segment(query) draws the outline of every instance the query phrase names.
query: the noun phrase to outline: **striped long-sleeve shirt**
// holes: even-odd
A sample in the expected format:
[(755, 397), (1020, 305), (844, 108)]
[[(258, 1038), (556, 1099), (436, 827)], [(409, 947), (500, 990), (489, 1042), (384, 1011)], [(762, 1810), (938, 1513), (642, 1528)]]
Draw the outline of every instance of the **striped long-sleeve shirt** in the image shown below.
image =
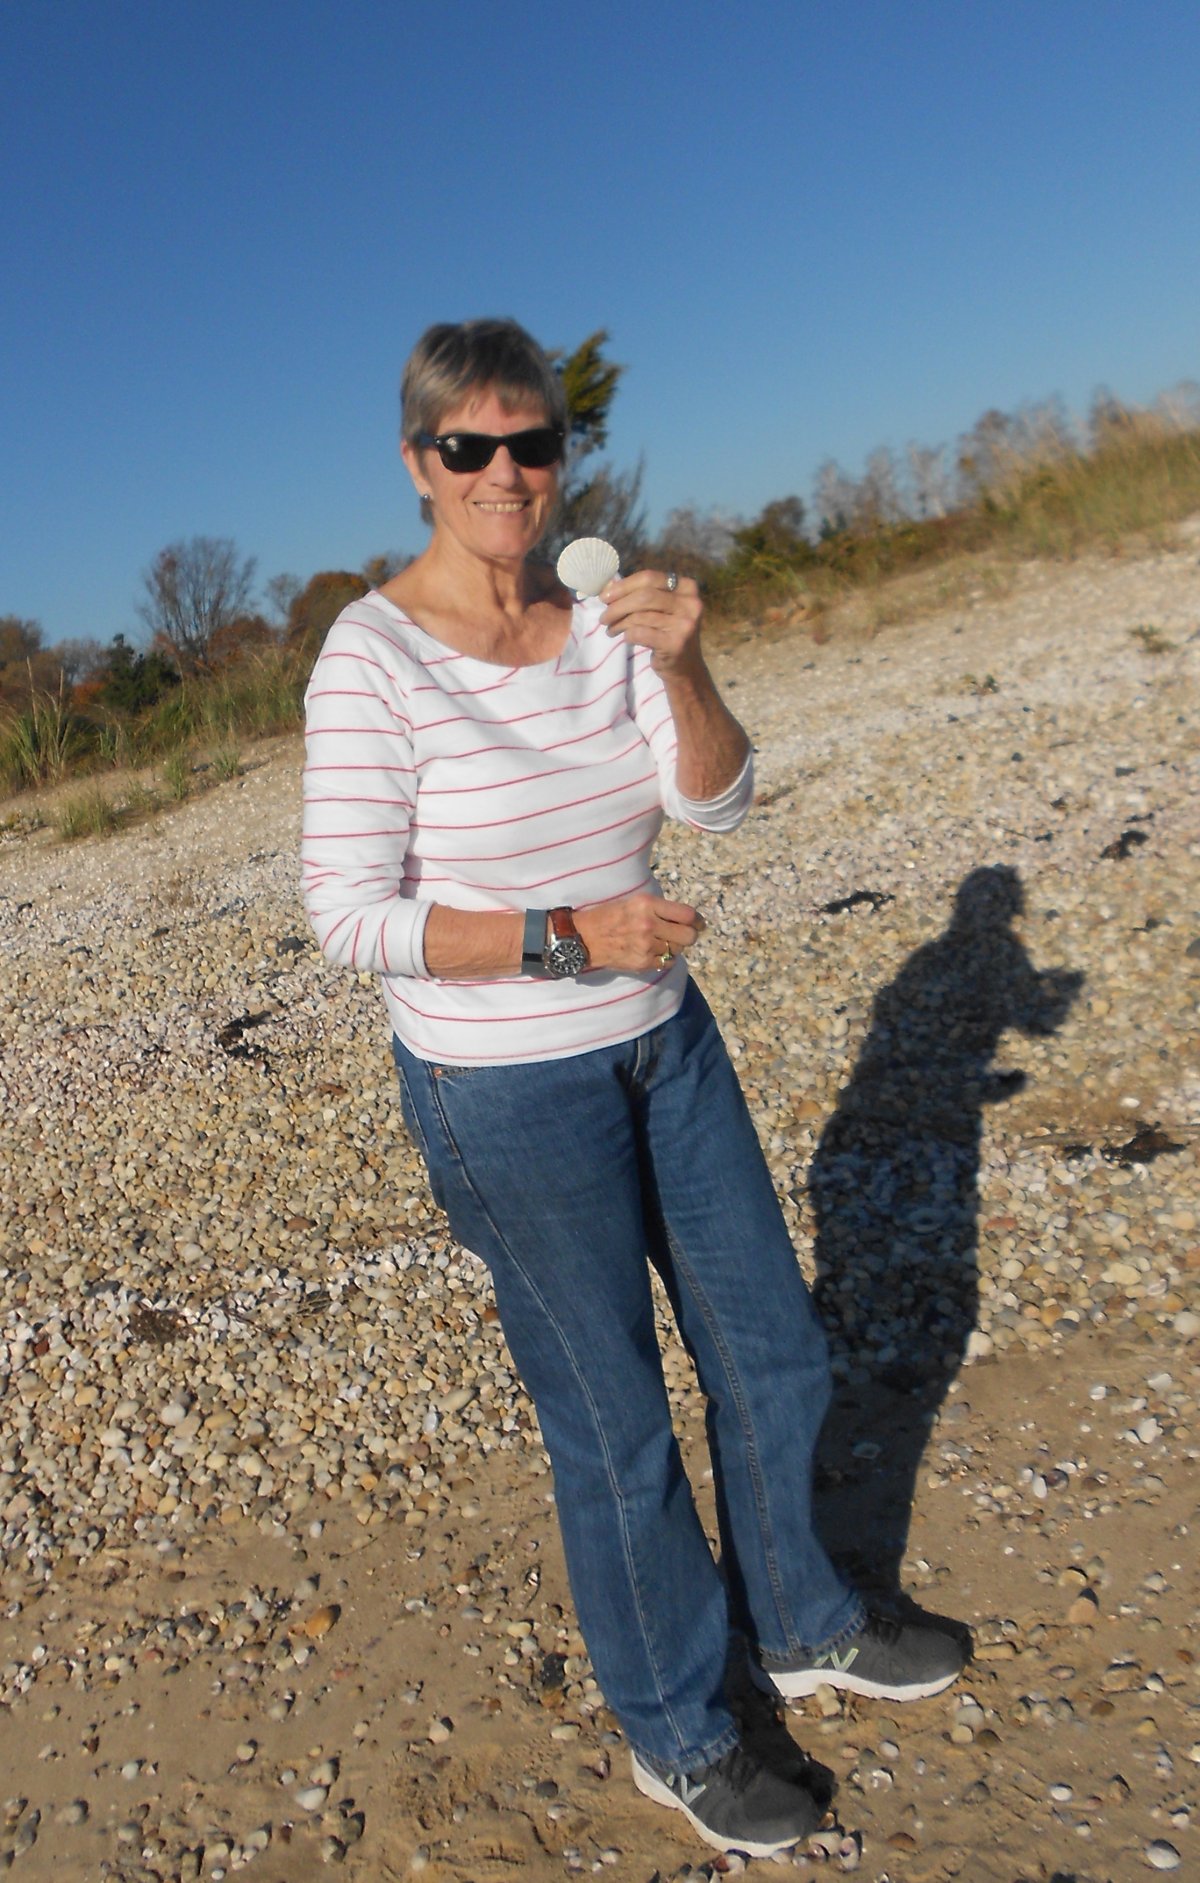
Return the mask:
[(585, 909), (642, 891), (658, 894), (649, 859), (665, 813), (711, 831), (735, 828), (752, 796), (751, 762), (723, 797), (701, 805), (680, 797), (675, 780), (676, 732), (663, 686), (647, 653), (605, 633), (600, 601), (576, 604), (567, 644), (555, 661), (508, 668), (459, 654), (426, 634), (384, 597), (374, 593), (344, 610), (330, 631), (308, 686), (302, 870), (305, 905), (323, 951), (333, 961), (380, 974), (392, 1027), (418, 1057), (456, 1065), (561, 1058), (631, 1038), (671, 1017), (681, 1001), (688, 971), (683, 959), (644, 975), (595, 970), (564, 980), (521, 973), (496, 978), (437, 979), (426, 970), (421, 940), (430, 906), (513, 911), (562, 905)]

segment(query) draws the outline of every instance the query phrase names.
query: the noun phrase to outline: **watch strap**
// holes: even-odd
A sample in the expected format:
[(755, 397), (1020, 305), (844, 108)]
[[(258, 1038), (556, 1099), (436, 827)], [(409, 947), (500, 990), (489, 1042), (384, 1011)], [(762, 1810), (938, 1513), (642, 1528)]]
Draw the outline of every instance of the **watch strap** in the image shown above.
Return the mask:
[(525, 912), (522, 952), (522, 966), (542, 966), (547, 934), (547, 910), (530, 908)]
[(547, 915), (548, 925), (547, 938), (556, 940), (579, 939), (572, 910), (568, 905), (549, 910)]

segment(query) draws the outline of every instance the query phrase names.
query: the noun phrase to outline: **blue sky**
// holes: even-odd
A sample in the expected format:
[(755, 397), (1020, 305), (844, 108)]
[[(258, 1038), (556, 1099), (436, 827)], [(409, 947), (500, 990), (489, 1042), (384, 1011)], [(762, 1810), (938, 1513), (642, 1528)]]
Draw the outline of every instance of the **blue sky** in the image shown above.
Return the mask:
[(752, 514), (774, 496), (809, 493), (814, 468), (831, 455), (856, 473), (875, 445), (951, 441), (991, 405), (1009, 409), (1056, 393), (1081, 411), (1101, 383), (1134, 402), (1200, 373), (1200, 8), (1185, 0), (864, 0), (575, 6), (348, 0), (12, 0), (0, 10), (0, 436), (0, 611), (40, 619), (48, 640), (135, 630), (140, 574), (166, 542), (196, 534), (232, 537), (267, 576), (359, 564), (372, 553), (419, 548), (424, 536), (396, 450), (398, 373), (410, 345), (431, 320), (512, 313), (549, 345), (570, 347), (601, 325), (627, 369), (610, 428), (610, 459), (624, 467), (644, 453), (652, 522), (680, 503)]

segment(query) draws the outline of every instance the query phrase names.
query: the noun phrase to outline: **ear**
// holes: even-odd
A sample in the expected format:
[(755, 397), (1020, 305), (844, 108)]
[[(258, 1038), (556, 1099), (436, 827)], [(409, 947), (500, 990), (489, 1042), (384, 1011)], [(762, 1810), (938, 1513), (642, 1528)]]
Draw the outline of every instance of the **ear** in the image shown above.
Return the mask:
[(401, 456), (420, 498), (427, 498), (431, 495), (423, 466), (423, 453), (415, 446), (403, 439), (400, 446)]

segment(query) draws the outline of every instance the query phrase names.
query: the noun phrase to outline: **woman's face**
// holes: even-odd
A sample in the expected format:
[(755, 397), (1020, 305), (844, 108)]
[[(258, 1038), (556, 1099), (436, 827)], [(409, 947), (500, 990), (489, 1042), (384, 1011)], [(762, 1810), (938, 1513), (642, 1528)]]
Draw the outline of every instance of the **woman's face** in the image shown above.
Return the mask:
[[(431, 493), (435, 529), (449, 533), (466, 550), (489, 561), (522, 560), (542, 537), (550, 521), (558, 492), (560, 463), (539, 469), (525, 469), (517, 465), (503, 446), (498, 447), (489, 463), (479, 472), (448, 471), (435, 448), (420, 449), (405, 442), (401, 452), (418, 491)], [(490, 388), (447, 412), (438, 426), (439, 434), (468, 431), (501, 436), (543, 426), (549, 421), (540, 403), (507, 411)]]

